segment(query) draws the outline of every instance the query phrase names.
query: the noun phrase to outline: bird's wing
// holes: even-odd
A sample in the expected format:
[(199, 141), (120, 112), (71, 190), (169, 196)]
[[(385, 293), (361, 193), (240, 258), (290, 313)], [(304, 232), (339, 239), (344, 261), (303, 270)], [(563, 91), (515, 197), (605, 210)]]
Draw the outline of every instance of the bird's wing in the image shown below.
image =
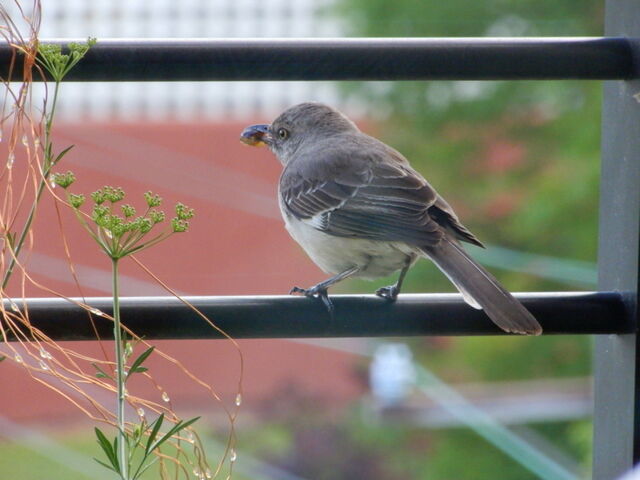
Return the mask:
[(356, 143), (339, 142), (340, 148), (336, 148), (329, 143), (321, 146), (317, 145), (309, 153), (302, 152), (284, 171), (280, 181), (280, 192), (287, 213), (326, 233), (338, 236), (387, 241), (401, 241), (418, 246), (436, 245), (446, 230), (432, 216), (430, 210), (440, 199), (437, 193), (420, 174), (414, 171), (399, 153), (382, 144), (369, 144), (364, 148)]

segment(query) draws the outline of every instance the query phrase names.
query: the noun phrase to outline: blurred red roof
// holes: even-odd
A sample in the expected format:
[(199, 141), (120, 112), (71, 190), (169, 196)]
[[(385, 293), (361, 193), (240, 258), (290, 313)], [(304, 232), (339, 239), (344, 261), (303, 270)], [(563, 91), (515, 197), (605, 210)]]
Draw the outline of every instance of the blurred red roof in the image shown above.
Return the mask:
[[(276, 202), (277, 181), (281, 167), (269, 150), (245, 147), (236, 140), (245, 124), (102, 124), (56, 125), (54, 137), (56, 150), (75, 145), (59, 166), (58, 171), (72, 170), (78, 179), (70, 191), (87, 194), (104, 185), (122, 186), (128, 195), (126, 201), (142, 209), (144, 191), (151, 190), (163, 197), (167, 217), (171, 216), (174, 203), (180, 201), (195, 209), (196, 215), (187, 234), (177, 235), (139, 255), (139, 259), (172, 288), (185, 295), (286, 294), (293, 285), (307, 286), (323, 279), (323, 275), (287, 235)], [(355, 356), (284, 341), (241, 341), (246, 363), (245, 395), (249, 402), (265, 398), (285, 385), (296, 385), (335, 401), (343, 402), (360, 394), (362, 387), (353, 375)], [(34, 244), (28, 267), (34, 278), (47, 287), (70, 296), (78, 296), (65, 256), (59, 222), (50, 195), (45, 193), (35, 224)], [(29, 378), (20, 365), (5, 361), (0, 369), (0, 383), (13, 386), (10, 394), (0, 397), (0, 414), (17, 419), (40, 418), (73, 414), (73, 407)], [(110, 263), (68, 210), (61, 209), (61, 222), (84, 296), (108, 296), (110, 291)], [(235, 372), (236, 355), (224, 341), (162, 341), (162, 347), (200, 373), (220, 391), (235, 396), (235, 379), (228, 372)], [(165, 295), (164, 291), (133, 262), (123, 261), (122, 296)], [(188, 402), (199, 403), (200, 393), (174, 375), (165, 378), (167, 391)], [(97, 356), (97, 346), (92, 343), (78, 343), (74, 346)], [(50, 296), (47, 292), (28, 286), (27, 296)]]

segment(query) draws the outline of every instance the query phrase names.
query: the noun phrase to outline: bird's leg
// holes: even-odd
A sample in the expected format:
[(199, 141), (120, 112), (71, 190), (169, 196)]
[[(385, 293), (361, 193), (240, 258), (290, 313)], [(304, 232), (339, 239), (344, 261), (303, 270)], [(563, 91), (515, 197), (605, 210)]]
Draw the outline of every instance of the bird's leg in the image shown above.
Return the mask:
[(295, 286), (291, 289), (290, 294), (301, 294), (307, 297), (313, 297), (321, 299), (331, 315), (333, 315), (334, 307), (332, 301), (329, 299), (327, 290), (332, 285), (351, 276), (359, 271), (359, 267), (352, 267), (318, 284), (307, 289), (305, 289)]
[(380, 288), (375, 292), (377, 296), (387, 299), (391, 301), (395, 301), (400, 291), (405, 277), (416, 256), (408, 256), (405, 262), (405, 264), (400, 273), (397, 282), (393, 285)]

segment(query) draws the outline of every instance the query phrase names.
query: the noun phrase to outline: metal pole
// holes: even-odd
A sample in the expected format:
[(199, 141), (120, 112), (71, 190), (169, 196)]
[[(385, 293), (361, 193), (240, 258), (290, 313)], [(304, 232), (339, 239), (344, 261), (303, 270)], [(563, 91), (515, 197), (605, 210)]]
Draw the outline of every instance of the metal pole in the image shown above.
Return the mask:
[[(633, 328), (633, 334), (596, 336), (594, 365), (595, 393), (594, 424), (594, 455), (593, 480), (612, 480), (628, 470), (640, 459), (638, 419), (639, 407), (637, 312), (638, 295), (640, 214), (640, 106), (634, 97), (640, 90), (640, 80), (605, 82), (602, 127), (602, 153), (598, 263), (599, 269), (599, 289), (621, 291), (626, 307), (626, 320)], [(636, 0), (608, 0), (606, 7), (606, 34), (630, 36), (636, 56), (640, 51), (637, 38), (640, 33), (640, 3)]]
[[(186, 297), (189, 301), (219, 327), (234, 338), (283, 338), (444, 335), (499, 335), (504, 333), (495, 326), (484, 313), (466, 305), (459, 294), (405, 294), (394, 303), (372, 295), (332, 295), (336, 307), (335, 318), (331, 319), (324, 305), (315, 299), (289, 296), (252, 296)], [(554, 293), (516, 294), (517, 298), (538, 318), (546, 333), (575, 334), (627, 332), (620, 294), (614, 293)], [(221, 334), (175, 297), (124, 297), (120, 301), (122, 322), (140, 336), (151, 339), (222, 338)], [(94, 340), (95, 336), (87, 311), (66, 300), (54, 298), (27, 299), (30, 325), (41, 330), (55, 340)], [(113, 338), (111, 321), (99, 316), (100, 312), (111, 314), (111, 298), (87, 298), (87, 304), (94, 308), (94, 318), (101, 338)], [(5, 310), (10, 311), (16, 308), (6, 301)]]
[[(632, 75), (629, 41), (623, 38), (562, 37), (546, 38), (351, 38), (329, 39), (210, 39), (132, 40), (101, 39), (69, 74), (64, 81), (147, 81), (280, 80), (412, 80), (435, 79), (445, 80), (536, 79), (627, 79)], [(9, 45), (0, 43), (0, 78), (6, 78), (11, 52)], [(46, 40), (42, 43), (60, 43), (64, 45), (70, 40)], [(21, 72), (16, 70), (14, 78), (21, 79)]]

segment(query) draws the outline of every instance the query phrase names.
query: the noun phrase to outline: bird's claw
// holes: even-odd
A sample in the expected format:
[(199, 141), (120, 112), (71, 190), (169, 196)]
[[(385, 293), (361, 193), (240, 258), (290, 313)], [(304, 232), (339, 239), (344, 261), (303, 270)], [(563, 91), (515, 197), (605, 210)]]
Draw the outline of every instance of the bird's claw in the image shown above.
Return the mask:
[(399, 290), (396, 285), (392, 285), (384, 287), (378, 289), (375, 293), (378, 296), (386, 299), (390, 301), (394, 301), (398, 298)]
[(309, 298), (316, 298), (320, 299), (327, 309), (332, 318), (334, 314), (335, 309), (333, 303), (328, 296), (328, 292), (326, 288), (321, 288), (313, 287), (306, 289), (295, 286), (288, 292), (291, 294), (300, 294), (305, 296)]
[(313, 296), (313, 293), (310, 293), (311, 289), (306, 289), (295, 286), (290, 290), (289, 295), (299, 294), (307, 296)]

